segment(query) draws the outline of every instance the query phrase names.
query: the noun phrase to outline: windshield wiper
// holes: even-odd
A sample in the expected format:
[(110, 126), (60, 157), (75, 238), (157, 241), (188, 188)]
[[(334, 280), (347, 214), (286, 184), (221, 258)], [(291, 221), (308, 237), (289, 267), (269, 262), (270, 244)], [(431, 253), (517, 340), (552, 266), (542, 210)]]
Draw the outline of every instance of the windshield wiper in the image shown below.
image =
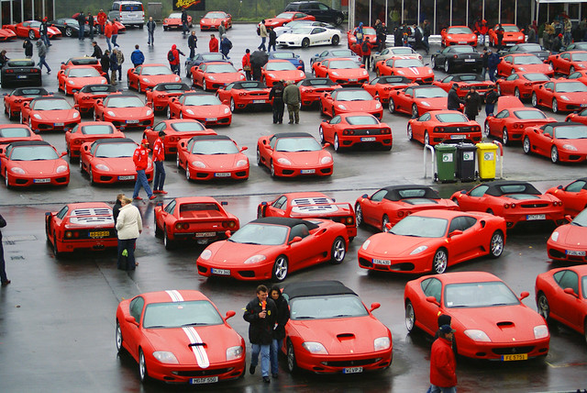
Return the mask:
[(191, 322), (193, 323), (189, 323), (181, 325), (181, 327), (194, 326), (204, 326), (208, 325), (207, 323), (197, 322)]
[(333, 318), (351, 317), (353, 317), (353, 315), (344, 314), (341, 314), (333, 316)]
[(154, 326), (149, 326), (144, 328), (150, 329), (163, 328), (167, 328), (167, 326), (157, 325), (152, 325)]
[(297, 316), (296, 318), (295, 316), (295, 320), (306, 319), (315, 319), (315, 317), (311, 316)]

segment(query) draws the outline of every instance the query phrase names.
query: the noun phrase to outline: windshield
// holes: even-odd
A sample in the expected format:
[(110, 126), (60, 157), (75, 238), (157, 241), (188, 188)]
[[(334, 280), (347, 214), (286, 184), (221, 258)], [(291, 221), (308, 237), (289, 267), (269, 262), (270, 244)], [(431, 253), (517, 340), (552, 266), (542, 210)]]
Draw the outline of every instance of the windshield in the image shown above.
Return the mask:
[(554, 128), (554, 134), (555, 138), (560, 139), (587, 139), (587, 126), (581, 125), (575, 126), (563, 126)]
[(272, 56), (277, 59), (289, 59), (296, 58), (296, 55), (292, 52), (274, 52)]
[(29, 137), (31, 134), (29, 130), (25, 128), (2, 128), (4, 129), (0, 129), (0, 137), (5, 138), (14, 138)]
[(205, 72), (208, 73), (212, 74), (227, 73), (233, 73), (237, 72), (235, 68), (230, 64), (228, 63), (224, 63), (226, 64), (212, 64), (207, 66)]
[(451, 27), (447, 29), (447, 33), (450, 34), (473, 34), (472, 30), (470, 28), (466, 27)]
[(91, 77), (100, 77), (101, 75), (95, 68), (91, 67), (89, 68), (70, 68), (70, 69), (68, 73), (68, 77), (74, 78)]
[(587, 53), (573, 53), (572, 56), (572, 61), (577, 61), (582, 62), (587, 61)]
[(145, 76), (160, 75), (171, 75), (173, 74), (169, 68), (165, 66), (147, 66), (142, 68), (142, 70), (141, 75)]
[(465, 116), (460, 113), (442, 113), (435, 116), (437, 120), (443, 123), (459, 123), (463, 122), (467, 124), (468, 120)]
[(68, 110), (72, 109), (71, 105), (64, 99), (45, 99), (41, 100), (34, 100), (31, 105), (31, 109), (39, 111), (50, 110)]
[(158, 84), (155, 88), (154, 90), (158, 91), (171, 92), (177, 92), (186, 91), (190, 90), (189, 86), (183, 83), (164, 83), (162, 84)]
[[(249, 90), (254, 90), (265, 89), (266, 85), (260, 82), (255, 81), (251, 81), (249, 82), (240, 82), (238, 89)], [(234, 86), (235, 90), (236, 89), (238, 87)]]
[(285, 243), (290, 229), (287, 226), (254, 223), (249, 223), (233, 234), (227, 241), (244, 244), (269, 245), (280, 245)]
[(170, 14), (168, 18), (171, 19), (180, 19), (181, 17), (181, 13), (173, 13), (171, 14)]
[(587, 86), (580, 82), (560, 82), (555, 85), (555, 91), (557, 92), (568, 93), (583, 92), (587, 92)]
[(444, 302), (446, 307), (453, 308), (472, 308), (511, 305), (518, 305), (520, 302), (514, 293), (502, 282), (494, 282), (467, 283), (457, 284), (452, 284), (446, 285), (444, 296)]
[(35, 66), (35, 62), (31, 60), (12, 60), (8, 62), (8, 66), (11, 67), (33, 67)]
[(224, 61), (224, 57), (223, 54), (218, 53), (216, 54), (206, 54), (202, 55), (203, 60), (206, 61)]
[(322, 149), (322, 147), (314, 138), (310, 137), (293, 137), (289, 138), (279, 138), (276, 144), (275, 150), (279, 152), (299, 152), (318, 151)]
[(543, 50), (539, 44), (535, 44), (529, 43), (531, 44), (527, 44), (519, 45), (518, 48), (519, 50), (529, 52), (538, 52)]
[(143, 107), (144, 105), (143, 101), (139, 97), (135, 96), (111, 96), (106, 98), (105, 107), (112, 108), (122, 108)]
[(112, 126), (108, 125), (104, 125), (100, 124), (101, 125), (91, 125), (83, 126), (81, 130), (82, 134), (89, 135), (109, 134), (113, 134), (114, 130)]
[(221, 103), (217, 97), (213, 95), (191, 95), (187, 96), (186, 95), (183, 105), (188, 106), (206, 106), (221, 105)]
[(290, 318), (293, 320), (318, 319), (328, 319), (348, 317), (356, 317), (367, 316), (368, 313), (358, 296), (350, 294), (340, 295), (316, 296), (305, 296), (292, 299), (290, 303)]
[(378, 125), (379, 123), (377, 119), (373, 116), (369, 116), (365, 115), (366, 116), (355, 116), (345, 118), (350, 125)]
[(524, 74), (523, 77), (528, 80), (531, 81), (547, 81), (551, 79), (546, 75), (541, 73), (532, 73), (530, 74)]
[(54, 148), (50, 146), (44, 145), (35, 145), (33, 146), (18, 146), (13, 148), (9, 158), (13, 161), (25, 161), (48, 160), (54, 160), (59, 158), (59, 157)]
[(360, 68), (354, 61), (350, 60), (337, 60), (333, 61), (330, 61), (329, 66), (330, 69), (355, 69)]
[(587, 227), (587, 209), (585, 209), (574, 218), (571, 224), (574, 225), (583, 227)]
[(408, 47), (403, 47), (401, 48), (392, 48), (391, 47), (390, 52), (396, 55), (403, 55), (412, 54), (414, 53), (413, 49), (412, 49)]
[(224, 13), (216, 12), (210, 12), (206, 14), (204, 18), (215, 19), (220, 19), (225, 18), (225, 14)]
[(95, 152), (95, 157), (102, 158), (115, 158), (132, 157), (137, 147), (135, 143), (127, 143), (107, 143), (99, 144)]
[(408, 216), (395, 225), (389, 232), (393, 234), (403, 236), (407, 236), (431, 238), (439, 238), (445, 235), (448, 224), (448, 220), (440, 218), (425, 217), (417, 216)]
[(462, 45), (464, 46), (457, 46), (451, 47), (451, 52), (456, 53), (476, 53), (476, 50), (470, 46), (466, 45), (467, 46)]
[(26, 89), (22, 89), (16, 90), (9, 95), (13, 96), (17, 96), (32, 97), (43, 95), (47, 95), (50, 94), (44, 89), (40, 88), (24, 88)]
[(191, 122), (185, 121), (187, 122), (175, 122), (171, 124), (171, 128), (177, 132), (184, 132), (201, 131), (205, 129), (201, 123), (197, 122)]
[(342, 49), (340, 50), (331, 50), (330, 52), (331, 56), (336, 57), (342, 57), (340, 58), (347, 57), (356, 57), (357, 55), (353, 52), (350, 50), (346, 49)]
[(229, 140), (203, 140), (195, 142), (192, 148), (192, 154), (205, 155), (237, 154), (239, 151), (237, 147), (233, 141)]
[(209, 301), (203, 300), (198, 301), (188, 301), (164, 303), (151, 303), (146, 306), (144, 315), (143, 324), (143, 328), (177, 328), (191, 326), (201, 326), (218, 325), (223, 324), (223, 319), (213, 305)]
[(448, 93), (444, 90), (442, 88), (436, 87), (432, 87), (428, 88), (429, 87), (425, 88), (414, 89), (414, 93), (416, 98), (440, 98), (447, 97)]
[(469, 81), (484, 81), (484, 79), (482, 76), (478, 75), (461, 75), (460, 77), (460, 81), (464, 82)]
[(543, 62), (537, 57), (533, 55), (529, 55), (531, 56), (519, 56), (514, 58), (513, 60), (513, 64), (520, 65), (530, 65), (543, 64)]
[(335, 101), (368, 101), (373, 100), (373, 97), (367, 92), (363, 90), (346, 90), (342, 89), (337, 91), (334, 97)]
[(546, 119), (546, 116), (542, 111), (538, 110), (516, 110), (518, 111), (514, 111), (514, 115), (518, 118), (522, 120)]
[(97, 94), (101, 94), (109, 92), (115, 92), (116, 90), (113, 86), (109, 85), (87, 85), (83, 87), (81, 91), (87, 93)]
[(371, 27), (367, 27), (363, 26), (363, 34), (366, 35), (376, 35), (376, 33), (375, 29)]
[(504, 26), (502, 25), (504, 32), (518, 32), (520, 31), (518, 27), (516, 26)]
[(278, 71), (291, 70), (295, 70), (297, 69), (293, 64), (288, 61), (280, 61), (278, 62), (269, 62), (266, 67), (267, 72), (268, 71)]
[(394, 61), (392, 60), (393, 67), (398, 68), (419, 67), (423, 67), (424, 65), (419, 60), (415, 59), (398, 59)]
[(77, 58), (71, 59), (71, 60), (70, 64), (77, 65), (89, 65), (98, 64), (98, 60), (96, 58), (90, 57), (85, 57), (83, 58)]

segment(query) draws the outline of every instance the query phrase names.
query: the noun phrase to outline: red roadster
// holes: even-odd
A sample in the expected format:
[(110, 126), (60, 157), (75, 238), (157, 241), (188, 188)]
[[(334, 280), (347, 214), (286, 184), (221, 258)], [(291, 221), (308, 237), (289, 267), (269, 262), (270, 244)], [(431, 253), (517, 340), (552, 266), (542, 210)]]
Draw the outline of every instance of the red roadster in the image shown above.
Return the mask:
[(183, 119), (177, 119), (173, 120), (164, 120), (159, 122), (151, 129), (146, 129), (143, 135), (143, 139), (147, 139), (152, 150), (155, 141), (159, 136), (160, 130), (165, 132), (164, 140), (163, 142), (166, 156), (176, 155), (178, 143), (181, 139), (189, 139), (194, 136), (201, 135), (213, 135), (217, 134), (214, 130), (206, 128), (199, 122), (195, 120)]
[(583, 210), (587, 208), (587, 177), (583, 178), (580, 178), (572, 182), (565, 186), (560, 185), (556, 187), (553, 187), (547, 190), (546, 193), (554, 196), (563, 202), (564, 210), (564, 214), (574, 217)]
[(320, 126), (319, 131), (321, 143), (331, 143), (335, 151), (339, 152), (344, 149), (359, 145), (377, 147), (386, 150), (391, 150), (393, 142), (392, 131), (389, 125), (385, 123), (381, 123), (375, 116), (362, 112), (352, 112), (338, 115), (329, 120), (323, 120)]
[(553, 163), (566, 162), (572, 162), (577, 163), (584, 162), (587, 158), (587, 125), (569, 122), (558, 123), (554, 122), (548, 124), (528, 127), (524, 130), (523, 137), (523, 150), (525, 154), (535, 153), (544, 156), (549, 157)]
[(322, 114), (329, 116), (334, 117), (340, 114), (353, 113), (360, 112), (370, 114), (382, 120), (383, 112), (383, 108), (380, 102), (372, 97), (368, 92), (361, 88), (341, 88), (333, 91), (323, 93), (320, 100), (320, 110)]
[(113, 126), (113, 124), (109, 122), (89, 121), (91, 122), (81, 122), (65, 134), (66, 147), (70, 160), (80, 157), (80, 151), (82, 144), (100, 139), (115, 138), (125, 138), (125, 134)]

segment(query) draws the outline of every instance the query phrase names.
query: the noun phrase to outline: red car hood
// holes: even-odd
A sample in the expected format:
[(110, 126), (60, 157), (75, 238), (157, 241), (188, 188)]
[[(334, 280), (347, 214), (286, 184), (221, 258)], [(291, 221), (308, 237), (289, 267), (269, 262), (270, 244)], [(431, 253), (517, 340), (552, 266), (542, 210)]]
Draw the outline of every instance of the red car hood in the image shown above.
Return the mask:
[(575, 92), (571, 93), (556, 93), (556, 96), (560, 98), (561, 97), (565, 96), (569, 98), (569, 101), (564, 100), (560, 99), (561, 102), (566, 102), (579, 103), (584, 104), (582, 103), (587, 103), (587, 94), (584, 92)]
[(525, 37), (523, 33), (517, 32), (505, 32), (504, 35), (503, 40), (521, 40), (525, 39)]
[[(26, 174), (31, 175), (31, 174), (38, 175), (51, 175), (56, 174), (56, 170), (59, 166), (63, 165), (67, 166), (67, 163), (62, 159), (57, 159), (53, 160), (26, 161), (9, 161), (11, 167), (20, 167), (25, 170)], [(65, 171), (59, 174), (66, 175), (69, 171)]]
[(278, 79), (289, 80), (297, 80), (300, 78), (302, 78), (301, 74), (304, 73), (300, 70), (284, 70), (280, 71), (265, 71), (267, 76), (272, 77), (268, 74), (273, 74), (275, 79), (280, 80)]
[(559, 234), (558, 243), (566, 246), (570, 246), (574, 247), (581, 246), (587, 247), (587, 227), (582, 227), (575, 225), (567, 224), (555, 229)]
[(577, 150), (576, 154), (586, 154), (587, 152), (587, 139), (557, 139), (556, 141), (558, 146), (562, 149), (564, 145), (571, 145), (578, 149)]
[(207, 168), (205, 169), (209, 169), (221, 171), (227, 171), (231, 170), (240, 169), (245, 170), (249, 165), (242, 166), (237, 168), (236, 164), (240, 160), (247, 160), (246, 156), (240, 152), (236, 154), (230, 154), (208, 155), (190, 155), (190, 163), (194, 161), (201, 161), (206, 164)]
[(79, 112), (75, 109), (65, 109), (63, 110), (36, 111), (31, 111), (30, 116), (32, 119), (36, 119), (35, 114), (39, 115), (43, 121), (60, 122), (68, 122), (72, 120), (80, 119), (79, 113), (75, 118), (73, 114)]
[(209, 261), (213, 262), (220, 267), (240, 267), (247, 266), (254, 269), (258, 264), (244, 265), (243, 262), (249, 258), (257, 254), (261, 254), (269, 256), (278, 252), (283, 249), (284, 245), (272, 246), (274, 245), (260, 245), (235, 243), (228, 241), (218, 241), (207, 247), (207, 249), (212, 251), (212, 256)]
[(425, 66), (423, 67), (410, 67), (406, 68), (396, 69), (396, 73), (403, 76), (415, 78), (433, 76), (433, 73), (432, 73), (430, 68)]
[(179, 82), (181, 81), (180, 77), (174, 74), (168, 74), (164, 75), (140, 75), (139, 80), (142, 84), (145, 83), (150, 86), (154, 86), (160, 83), (168, 83)]
[(513, 68), (520, 72), (545, 73), (544, 74), (552, 73), (552, 71), (549, 66), (550, 65), (544, 64), (523, 64), (521, 65), (513, 65)]
[[(105, 78), (101, 76), (99, 77), (95, 77), (73, 78), (67, 78), (65, 82), (68, 86), (82, 87), (89, 84), (106, 84), (106, 78)], [(69, 82), (74, 81), (73, 85)]]
[(99, 164), (106, 165), (111, 171), (107, 172), (113, 176), (126, 175), (136, 175), (136, 170), (133, 159), (132, 157), (122, 157), (118, 158), (95, 158), (91, 161), (94, 167)]
[(275, 161), (282, 157), (287, 158), (291, 163), (293, 167), (314, 167), (322, 165), (319, 161), (328, 154), (322, 150), (321, 151), (303, 152), (275, 152)]
[(188, 113), (189, 113), (190, 109), (193, 113), (193, 115), (199, 116), (203, 116), (207, 118), (216, 118), (225, 116), (231, 113), (225, 113), (225, 109), (229, 107), (226, 105), (208, 105), (206, 106), (186, 106), (182, 109)]
[(357, 79), (360, 78), (365, 77), (366, 70), (365, 70), (361, 68), (355, 68), (353, 69), (330, 69), (329, 71), (330, 75), (333, 75), (339, 77), (352, 79), (351, 78)]
[[(333, 105), (338, 108), (339, 104), (345, 107), (346, 111), (357, 112), (369, 112), (376, 111), (381, 109), (381, 105), (379, 101), (375, 100), (367, 100), (363, 101), (335, 101)], [(368, 126), (364, 128), (375, 128), (372, 126)], [(376, 107), (379, 105), (379, 108)]]
[(221, 22), (222, 21), (226, 19), (224, 18), (213, 18), (215, 19), (208, 18), (204, 18), (199, 22), (202, 24), (208, 24), (214, 26), (219, 26)]
[[(427, 111), (438, 110), (446, 109), (447, 107), (447, 98), (445, 97), (439, 97), (437, 98), (415, 98), (414, 101), (423, 108), (426, 108)], [(429, 106), (427, 106), (423, 104), (425, 102), (429, 104)]]
[(408, 256), (413, 250), (422, 245), (430, 245), (431, 243), (443, 241), (443, 238), (432, 238), (418, 237), (394, 235), (389, 233), (382, 232), (374, 235), (369, 238), (370, 243), (366, 253), (372, 255), (387, 258), (402, 256)]
[(16, 37), (16, 35), (12, 30), (6, 29), (0, 29), (0, 35), (1, 37), (10, 38)]
[(245, 76), (239, 72), (233, 72), (229, 73), (220, 73), (210, 74), (206, 75), (206, 79), (210, 79), (210, 76), (214, 78), (212, 81), (217, 83), (218, 82), (226, 84), (236, 81), (245, 80)]
[(128, 120), (131, 119), (143, 118), (149, 116), (148, 112), (151, 112), (152, 115), (152, 108), (146, 107), (140, 107), (118, 108), (105, 108), (105, 112), (107, 115), (111, 115), (107, 112), (115, 112), (115, 117)]

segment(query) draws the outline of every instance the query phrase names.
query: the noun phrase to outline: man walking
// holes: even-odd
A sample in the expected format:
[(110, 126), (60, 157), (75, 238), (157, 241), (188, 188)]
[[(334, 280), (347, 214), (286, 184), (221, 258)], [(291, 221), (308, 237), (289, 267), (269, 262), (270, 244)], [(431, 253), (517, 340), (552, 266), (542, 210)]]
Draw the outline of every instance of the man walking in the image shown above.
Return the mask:
[(257, 49), (264, 51), (266, 51), (266, 47), (265, 45), (268, 35), (267, 29), (265, 25), (265, 20), (262, 20), (258, 26), (259, 32), (259, 34), (261, 38), (261, 43), (258, 47)]
[(217, 38), (216, 38), (214, 34), (211, 34), (210, 36), (209, 47), (209, 51), (212, 52), (219, 52), (219, 42)]
[(465, 115), (471, 120), (475, 121), (477, 115), (479, 114), (481, 107), (483, 101), (480, 95), (476, 91), (476, 87), (472, 86), (469, 91), (465, 98)]
[(33, 57), (33, 45), (30, 39), (26, 38), (23, 43), (24, 53), (25, 51), (25, 57), (30, 59), (31, 58)]
[(87, 18), (88, 22), (89, 33), (89, 37), (92, 41), (94, 38), (94, 29), (95, 21), (93, 15), (92, 16), (91, 12), (88, 12)]
[(111, 41), (112, 33), (112, 22), (110, 21), (108, 21), (105, 27), (104, 32), (104, 33), (108, 47), (108, 51), (112, 51)]
[(110, 51), (106, 50), (101, 57), (100, 60), (101, 67), (108, 84), (110, 84), (111, 83), (109, 75), (110, 67)]
[(492, 82), (496, 82), (496, 79), (497, 67), (501, 60), (499, 55), (495, 52), (489, 51), (490, 53), (488, 57), (488, 61), (487, 65), (488, 69), (489, 77)]
[(41, 39), (44, 43), (47, 48), (51, 46), (48, 35), (48, 21), (47, 17), (44, 17), (41, 23), (39, 30), (40, 37)]
[(118, 239), (118, 252), (117, 267), (121, 270), (135, 270), (137, 263), (136, 264), (134, 253), (136, 241), (143, 229), (141, 216), (137, 207), (132, 205), (131, 201), (128, 197), (123, 197), (121, 203), (121, 207), (117, 218), (116, 227)]
[(86, 19), (85, 14), (84, 16), (83, 11), (80, 11), (77, 17), (77, 19), (79, 27), (78, 39), (80, 40), (84, 40)]
[(145, 59), (143, 52), (139, 49), (139, 45), (137, 43), (135, 46), (135, 50), (132, 52), (131, 57), (131, 61), (135, 69), (138, 66), (143, 64)]
[(146, 25), (147, 26), (148, 36), (148, 45), (154, 45), (154, 34), (156, 27), (156, 23), (153, 19), (153, 17), (149, 17), (149, 19)]
[(37, 49), (37, 53), (39, 57), (39, 60), (38, 65), (41, 70), (43, 65), (47, 68), (47, 74), (50, 74), (51, 70), (45, 60), (47, 52), (47, 48), (45, 44), (44, 44), (42, 40), (38, 40), (36, 43)]
[(195, 55), (195, 51), (197, 47), (197, 42), (196, 31), (192, 31), (189, 37), (188, 38), (188, 47), (190, 51), (189, 56), (190, 59), (193, 59)]
[(228, 55), (233, 45), (226, 35), (224, 35), (221, 40), (220, 46), (221, 48), (221, 52), (227, 59), (231, 59), (230, 58)]
[(489, 86), (489, 89), (485, 96), (485, 110), (486, 116), (493, 115), (496, 103), (497, 103), (499, 96), (495, 90), (493, 86)]
[(274, 301), (268, 297), (268, 291), (266, 285), (258, 285), (256, 292), (256, 297), (247, 304), (243, 317), (245, 321), (249, 322), (249, 338), (252, 348), (250, 373), (254, 375), (258, 362), (259, 354), (261, 354), (261, 369), (264, 383), (270, 383), (269, 373), (270, 363), (270, 349), (273, 339), (273, 330), (275, 323), (277, 311)]
[(458, 84), (454, 83), (448, 93), (447, 100), (447, 109), (450, 110), (460, 110), (460, 106), (463, 102), (459, 96), (458, 97), (457, 89), (457, 85)]
[(153, 193), (160, 194), (167, 194), (167, 192), (163, 190), (166, 174), (163, 163), (165, 159), (165, 152), (164, 145), (165, 131), (159, 131), (158, 136), (154, 143), (153, 150), (153, 160), (155, 167), (155, 172), (153, 189)]
[(148, 140), (143, 139), (140, 145), (138, 146), (133, 155), (133, 161), (135, 165), (137, 176), (133, 194), (133, 200), (143, 200), (139, 195), (141, 187), (145, 190), (150, 200), (157, 198), (153, 193), (149, 185), (146, 175), (145, 171), (148, 166), (149, 155), (148, 144)]
[(286, 86), (283, 92), (283, 102), (287, 105), (289, 118), (289, 124), (294, 124), (292, 123), (299, 124), (299, 108), (301, 100), (301, 94), (298, 86), (292, 81), (288, 81)]
[(184, 8), (182, 11), (181, 15), (181, 19), (182, 25), (183, 35), (185, 36), (189, 30), (188, 23), (188, 17), (186, 9)]
[(252, 75), (251, 70), (252, 72), (251, 58), (250, 49), (246, 48), (245, 54), (242, 59), (242, 67), (245, 72), (246, 78), (246, 80), (252, 80)]
[(280, 80), (274, 83), (270, 91), (269, 96), (269, 100), (272, 100), (273, 120), (273, 124), (282, 124), (284, 111), (283, 91), (284, 89), (283, 81)]
[(120, 49), (116, 49), (116, 53), (118, 68), (118, 81), (121, 81), (122, 77), (122, 73), (123, 69), (122, 64), (124, 63), (125, 59), (123, 54), (121, 50)]
[(116, 18), (115, 18), (113, 23), (112, 24), (112, 39), (111, 37), (112, 45), (115, 47), (119, 47), (119, 45), (117, 43), (117, 41), (119, 30), (117, 23), (115, 23), (119, 20)]
[(273, 28), (269, 27), (268, 30), (269, 43), (268, 44), (268, 52), (272, 51), (271, 50), (272, 47), (274, 52), (275, 50), (276, 52), (276, 43), (277, 35)]
[(457, 384), (455, 355), (452, 347), (452, 343), (454, 331), (450, 325), (442, 325), (439, 330), (439, 336), (432, 345), (430, 363), (430, 381), (431, 385), (429, 391), (431, 393), (456, 393), (456, 384)]
[[(11, 283), (11, 280), (8, 279), (7, 276), (5, 268), (5, 263), (3, 247), (2, 238), (2, 231), (0, 230), (0, 276), (1, 286), (5, 286)], [(0, 214), (0, 229), (4, 228), (7, 224), (4, 218)]]
[(180, 75), (180, 55), (186, 56), (179, 50), (175, 44), (173, 44), (171, 49), (168, 53), (168, 59), (170, 66), (171, 69), (175, 74)]
[(99, 33), (101, 35), (105, 33), (105, 27), (107, 19), (107, 14), (102, 10), (104, 9), (100, 9), (99, 13), (97, 15), (97, 21)]

